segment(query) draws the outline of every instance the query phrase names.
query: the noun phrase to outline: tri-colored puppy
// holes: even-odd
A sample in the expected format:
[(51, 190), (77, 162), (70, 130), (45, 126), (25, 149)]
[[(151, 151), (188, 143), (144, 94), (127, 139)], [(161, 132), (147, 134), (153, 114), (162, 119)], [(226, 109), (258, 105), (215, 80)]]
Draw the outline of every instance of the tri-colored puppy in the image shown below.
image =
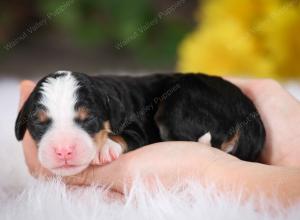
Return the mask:
[(81, 172), (94, 160), (99, 160), (103, 164), (110, 162), (118, 158), (120, 154), (155, 142), (171, 140), (177, 141), (199, 141), (221, 149), (234, 155), (244, 160), (255, 161), (264, 145), (265, 135), (265, 130), (259, 115), (253, 103), (235, 86), (219, 77), (214, 77), (201, 74), (158, 74), (147, 76), (134, 77), (126, 76), (89, 76), (85, 74), (66, 71), (59, 71), (45, 77), (38, 82), (34, 90), (20, 111), (15, 126), (15, 132), (18, 140), (22, 140), (27, 128), (38, 146), (38, 157), (43, 166), (58, 175), (71, 175)]

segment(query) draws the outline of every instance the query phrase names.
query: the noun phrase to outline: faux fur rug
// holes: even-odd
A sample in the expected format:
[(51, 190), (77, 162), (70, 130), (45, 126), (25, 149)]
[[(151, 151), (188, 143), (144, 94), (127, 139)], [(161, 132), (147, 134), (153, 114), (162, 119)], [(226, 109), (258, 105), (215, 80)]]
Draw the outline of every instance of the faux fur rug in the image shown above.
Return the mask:
[[(223, 195), (217, 195), (212, 187), (208, 189), (202, 187), (196, 183), (189, 183), (187, 187), (174, 186), (172, 190), (166, 190), (158, 184), (157, 189), (154, 193), (149, 193), (140, 182), (137, 181), (132, 190), (127, 193), (123, 201), (108, 199), (104, 189), (94, 187), (71, 189), (67, 189), (66, 186), (58, 181), (46, 182), (37, 181), (31, 178), (28, 173), (23, 160), (21, 145), (15, 141), (13, 132), (18, 98), (18, 84), (16, 80), (0, 80), (0, 101), (1, 105), (0, 112), (0, 159), (1, 163), (0, 172), (0, 220), (13, 219), (31, 220), (64, 219), (72, 220), (115, 219), (216, 219), (290, 219), (300, 220), (300, 204), (285, 210), (276, 205), (276, 201), (271, 202), (261, 201), (263, 208), (258, 211), (250, 200), (246, 202), (241, 202), (237, 197), (233, 197), (229, 194)], [(292, 83), (287, 86), (291, 92), (300, 98), (300, 86), (295, 83)], [(270, 212), (270, 205), (273, 211)]]

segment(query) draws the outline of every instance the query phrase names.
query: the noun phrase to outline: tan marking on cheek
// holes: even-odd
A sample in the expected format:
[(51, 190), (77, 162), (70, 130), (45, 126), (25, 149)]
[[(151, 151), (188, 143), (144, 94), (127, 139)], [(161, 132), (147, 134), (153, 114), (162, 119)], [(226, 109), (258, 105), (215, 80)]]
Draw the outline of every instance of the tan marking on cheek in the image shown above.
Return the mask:
[(87, 108), (83, 107), (79, 107), (76, 113), (77, 114), (76, 117), (81, 120), (83, 121), (84, 120), (89, 116), (89, 110)]
[(49, 118), (46, 111), (42, 110), (41, 110), (37, 112), (38, 121), (44, 123), (42, 122), (47, 122), (45, 121), (49, 120)]
[(238, 140), (239, 140), (240, 136), (239, 132), (237, 132), (231, 139), (226, 142), (223, 143), (220, 148), (222, 151), (226, 152), (230, 153), (228, 152), (232, 152), (234, 153), (236, 149)]

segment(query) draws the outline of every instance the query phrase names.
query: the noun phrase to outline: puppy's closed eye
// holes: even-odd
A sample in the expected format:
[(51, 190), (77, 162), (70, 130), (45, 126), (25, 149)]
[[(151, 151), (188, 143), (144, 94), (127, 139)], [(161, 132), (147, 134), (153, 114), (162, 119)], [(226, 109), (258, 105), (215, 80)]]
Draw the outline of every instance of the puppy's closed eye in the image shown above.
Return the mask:
[(85, 131), (91, 135), (95, 134), (100, 128), (99, 129), (100, 123), (100, 122), (95, 113), (91, 112), (91, 110), (86, 107), (83, 107), (81, 106), (77, 108), (76, 112), (75, 119), (74, 118), (75, 123), (85, 130)]
[(40, 110), (36, 112), (36, 116), (38, 120), (38, 122), (42, 123), (46, 123), (50, 120), (49, 119), (47, 112), (44, 110)]
[(83, 107), (79, 107), (76, 112), (76, 119), (80, 121), (84, 121), (89, 118), (90, 114), (90, 112), (87, 108), (82, 106)]

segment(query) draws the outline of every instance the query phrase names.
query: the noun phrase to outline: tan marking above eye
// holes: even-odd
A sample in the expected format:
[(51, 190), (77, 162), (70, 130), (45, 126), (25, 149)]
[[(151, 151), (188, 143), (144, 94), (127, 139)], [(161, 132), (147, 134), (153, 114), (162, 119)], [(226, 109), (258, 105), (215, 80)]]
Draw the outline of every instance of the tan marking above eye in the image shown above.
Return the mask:
[(47, 112), (43, 110), (41, 110), (37, 112), (37, 115), (39, 122), (43, 122), (41, 123), (48, 121), (49, 119)]
[(78, 119), (83, 121), (84, 120), (89, 116), (89, 110), (85, 107), (79, 107), (76, 113), (76, 116)]

